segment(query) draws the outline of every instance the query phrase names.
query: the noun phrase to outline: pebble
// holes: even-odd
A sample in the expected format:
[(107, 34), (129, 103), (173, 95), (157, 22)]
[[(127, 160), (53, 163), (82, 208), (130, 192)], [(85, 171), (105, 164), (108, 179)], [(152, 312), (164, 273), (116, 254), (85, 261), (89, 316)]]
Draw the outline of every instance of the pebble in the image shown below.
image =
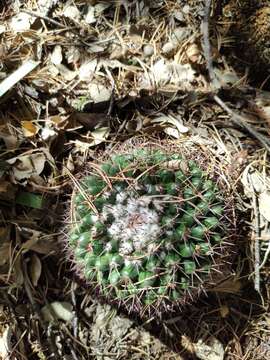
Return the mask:
[(168, 42), (164, 44), (162, 48), (162, 53), (165, 55), (170, 55), (175, 49), (175, 44), (171, 42)]
[(187, 39), (191, 32), (191, 29), (188, 27), (179, 27), (175, 28), (172, 34), (171, 39), (173, 43), (179, 43)]
[(152, 56), (154, 52), (154, 48), (153, 46), (148, 44), (149, 45), (145, 45), (143, 49), (144, 55), (144, 56), (148, 57)]

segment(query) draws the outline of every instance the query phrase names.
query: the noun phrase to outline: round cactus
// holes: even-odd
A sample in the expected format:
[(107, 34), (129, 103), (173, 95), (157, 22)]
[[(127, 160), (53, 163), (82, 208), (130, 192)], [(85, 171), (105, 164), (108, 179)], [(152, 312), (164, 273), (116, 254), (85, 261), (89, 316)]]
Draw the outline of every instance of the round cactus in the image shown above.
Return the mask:
[(72, 251), (74, 263), (81, 277), (103, 297), (113, 303), (124, 305), (127, 309), (141, 314), (147, 310), (159, 313), (185, 303), (215, 282), (213, 274), (220, 274), (227, 247), (228, 221), (223, 191), (195, 161), (186, 159), (179, 155), (155, 149), (149, 150), (140, 149), (131, 153), (117, 154), (102, 162), (91, 165), (91, 173), (81, 179), (74, 190), (71, 207), (71, 223), (68, 238), (68, 248)]

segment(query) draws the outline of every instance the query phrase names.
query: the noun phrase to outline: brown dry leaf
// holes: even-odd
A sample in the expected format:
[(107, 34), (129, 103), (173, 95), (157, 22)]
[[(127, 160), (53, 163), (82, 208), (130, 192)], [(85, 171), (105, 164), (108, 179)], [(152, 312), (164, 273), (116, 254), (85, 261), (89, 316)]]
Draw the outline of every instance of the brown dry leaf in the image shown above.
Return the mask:
[(4, 243), (5, 242), (10, 241), (10, 226), (6, 226), (4, 227), (0, 227), (0, 244)]
[(14, 270), (14, 283), (18, 286), (22, 286), (24, 283), (24, 277), (23, 273), (22, 264), (21, 254), (18, 254), (14, 263), (13, 272)]
[(12, 130), (6, 123), (5, 125), (1, 126), (0, 127), (0, 140), (1, 138), (4, 142), (7, 149), (10, 150), (16, 149), (19, 145), (19, 140), (15, 133)]
[(254, 194), (254, 192), (258, 193), (262, 193), (265, 189), (265, 183), (262, 174), (258, 171), (253, 168), (249, 165), (248, 165), (243, 172), (241, 180), (242, 183), (244, 188), (244, 192), (247, 197), (252, 198)]
[(89, 148), (90, 148), (99, 144), (105, 141), (106, 141), (107, 138), (110, 132), (110, 128), (108, 127), (101, 127), (103, 128), (99, 128), (91, 132), (91, 135), (92, 139), (88, 142), (84, 142), (79, 140), (71, 141), (71, 143), (74, 143), (77, 150), (82, 153), (89, 150)]
[(186, 54), (189, 60), (193, 63), (200, 63), (201, 57), (201, 52), (200, 50), (196, 44), (192, 44), (190, 45), (189, 45), (186, 51)]
[(15, 199), (16, 187), (9, 182), (10, 181), (1, 180), (0, 185), (0, 199), (6, 201), (11, 201)]
[(31, 229), (23, 228), (24, 231), (28, 234), (29, 234), (29, 240), (28, 240), (22, 245), (22, 249), (27, 250), (31, 250), (41, 254), (47, 254), (58, 251), (57, 250), (57, 244), (55, 239), (56, 238), (51, 235), (47, 235), (39, 231)]
[(230, 310), (228, 306), (226, 305), (222, 305), (220, 308), (220, 314), (222, 318), (224, 318), (228, 316), (230, 312)]
[(70, 153), (67, 160), (63, 163), (65, 163), (65, 167), (64, 165), (62, 172), (62, 175), (67, 175), (74, 172), (75, 167), (73, 158), (71, 153)]
[(0, 266), (2, 266), (9, 262), (10, 254), (10, 242), (5, 242), (0, 245)]
[(224, 281), (213, 288), (210, 290), (212, 291), (224, 293), (228, 293), (239, 294), (241, 290), (242, 286), (242, 283), (237, 279), (232, 278), (234, 277), (230, 277), (230, 278)]
[(97, 126), (101, 127), (102, 126), (107, 126), (110, 120), (110, 117), (105, 113), (90, 113), (78, 112), (74, 112), (69, 116), (69, 121), (74, 121), (78, 122), (84, 126), (87, 130), (93, 130)]
[[(188, 127), (184, 126), (183, 121), (179, 115), (166, 115), (161, 113), (155, 118), (151, 120), (151, 123), (158, 123), (164, 128), (164, 132), (171, 136), (172, 136), (178, 139), (189, 131)], [(171, 124), (172, 125), (174, 126), (172, 128)]]
[(32, 136), (36, 135), (39, 130), (37, 126), (32, 123), (34, 122), (30, 121), (21, 121), (22, 128), (24, 136), (27, 137), (34, 137)]
[(36, 254), (32, 254), (30, 262), (30, 278), (34, 287), (36, 287), (38, 283), (41, 273), (42, 269), (42, 265), (40, 260), (38, 256)]
[[(40, 175), (44, 168), (46, 160), (52, 165), (55, 161), (46, 148), (41, 148), (40, 149), (28, 152), (24, 154), (13, 158), (6, 161), (12, 165), (12, 169), (13, 181), (16, 183), (31, 178), (31, 176)], [(23, 182), (26, 183), (27, 181)]]
[(194, 354), (194, 345), (191, 340), (190, 338), (185, 335), (182, 335), (181, 338), (181, 344), (185, 350), (186, 350), (192, 354)]
[(13, 169), (12, 167), (15, 183), (17, 179), (17, 181), (21, 181), (21, 180), (30, 178), (34, 173), (39, 174), (43, 171), (45, 164), (46, 158), (44, 154), (42, 153), (36, 153), (38, 154), (26, 155), (18, 156), (18, 157), (8, 160), (9, 163), (13, 165)]

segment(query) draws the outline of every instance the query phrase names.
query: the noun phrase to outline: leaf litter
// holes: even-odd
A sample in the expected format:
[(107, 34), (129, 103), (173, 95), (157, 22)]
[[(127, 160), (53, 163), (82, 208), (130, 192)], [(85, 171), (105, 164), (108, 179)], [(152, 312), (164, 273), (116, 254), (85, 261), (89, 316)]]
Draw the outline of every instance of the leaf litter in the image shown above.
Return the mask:
[[(204, 13), (203, 1), (88, 1), (66, 1), (44, 0), (20, 2), (11, 0), (0, 6), (0, 76), (2, 88), (0, 116), (0, 191), (1, 213), (0, 236), (0, 356), (45, 358), (55, 353), (56, 358), (161, 359), (212, 358), (216, 360), (245, 357), (255, 343), (259, 351), (253, 356), (258, 359), (267, 354), (267, 316), (250, 321), (253, 304), (261, 304), (254, 294), (245, 293), (247, 276), (240, 276), (241, 263), (236, 264), (236, 274), (216, 289), (217, 301), (211, 297), (194, 307), (192, 313), (172, 317), (168, 323), (156, 324), (152, 321), (143, 327), (127, 317), (117, 315), (114, 309), (96, 302), (85, 289), (71, 285), (67, 262), (61, 256), (61, 240), (65, 210), (71, 190), (70, 174), (76, 175), (80, 169), (85, 168), (88, 160), (99, 155), (104, 149), (108, 151), (117, 143), (135, 136), (146, 136), (150, 141), (165, 137), (170, 141), (185, 141), (208, 149), (216, 157), (231, 164), (231, 171), (241, 179), (245, 196), (239, 192), (239, 183), (234, 185), (244, 212), (248, 252), (249, 277), (260, 290), (269, 279), (269, 202), (269, 170), (263, 148), (240, 127), (236, 126), (227, 113), (211, 101), (212, 93), (206, 73), (204, 56), (201, 44), (200, 24)], [(269, 134), (269, 91), (250, 88), (247, 77), (231, 66), (223, 52), (228, 40), (222, 37), (218, 23), (214, 67), (219, 88), (233, 109), (246, 117), (246, 121), (262, 134)], [(184, 333), (191, 347), (184, 347), (180, 340)], [(254, 270), (255, 253), (259, 254), (259, 262)], [(264, 304), (266, 309), (270, 295), (268, 289)], [(46, 315), (52, 307), (55, 315)]]

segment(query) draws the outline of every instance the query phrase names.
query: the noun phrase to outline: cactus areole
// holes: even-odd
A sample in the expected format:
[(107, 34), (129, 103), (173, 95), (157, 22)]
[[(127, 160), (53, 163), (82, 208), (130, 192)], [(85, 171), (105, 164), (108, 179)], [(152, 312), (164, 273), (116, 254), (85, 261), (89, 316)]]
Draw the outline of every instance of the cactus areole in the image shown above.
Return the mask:
[(113, 303), (124, 306), (128, 311), (142, 314), (146, 312), (160, 314), (192, 300), (203, 290), (206, 290), (214, 284), (216, 278), (222, 271), (222, 267), (227, 261), (228, 249), (230, 243), (231, 225), (228, 214), (225, 195), (214, 174), (209, 174), (196, 161), (187, 159), (180, 155), (159, 150), (141, 150), (113, 155), (108, 160), (90, 164), (90, 172), (79, 180), (76, 184), (71, 203), (71, 220), (69, 225), (68, 246), (78, 273), (96, 292), (100, 296)]

